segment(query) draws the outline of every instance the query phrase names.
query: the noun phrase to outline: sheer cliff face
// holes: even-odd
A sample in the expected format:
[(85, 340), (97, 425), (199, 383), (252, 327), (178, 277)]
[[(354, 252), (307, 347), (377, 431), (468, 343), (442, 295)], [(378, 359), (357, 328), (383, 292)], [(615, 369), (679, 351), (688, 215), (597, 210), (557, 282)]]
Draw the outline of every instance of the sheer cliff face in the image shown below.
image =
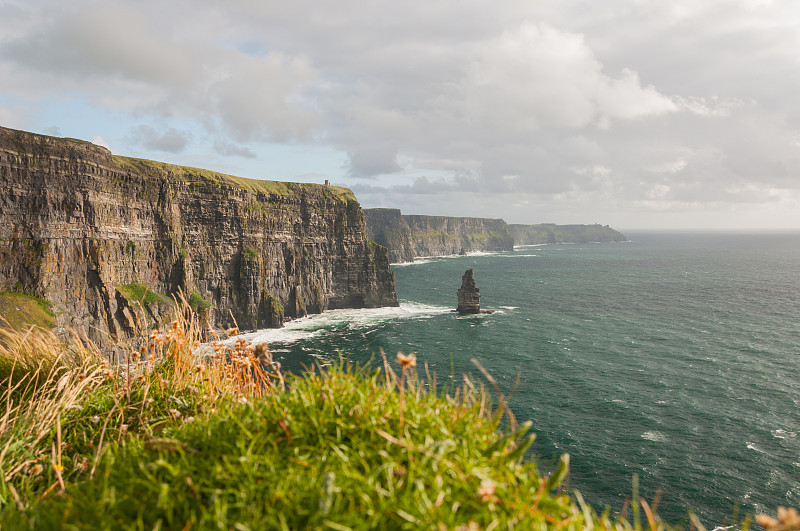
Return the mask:
[(173, 294), (182, 289), (200, 307), (210, 326), (228, 326), (234, 317), (242, 329), (281, 325), (284, 315), (294, 317), (335, 308), (397, 305), (386, 249), (366, 240), (363, 212), (349, 189), (318, 185), (266, 182), (232, 177), (201, 170), (114, 156), (104, 148), (76, 140), (60, 139), (0, 128), (0, 289), (35, 293), (53, 302), (58, 325), (85, 330), (93, 340), (129, 334), (138, 323), (158, 319), (161, 303), (145, 302), (146, 312), (136, 312), (132, 286), (146, 286), (152, 293)]
[(544, 224), (528, 225), (510, 224), (509, 229), (517, 245), (557, 243), (617, 242), (624, 241), (626, 236), (607, 226), (596, 225), (566, 225)]
[(512, 250), (514, 242), (505, 221), (501, 219), (415, 215), (404, 215), (397, 209), (365, 209), (367, 232), (370, 238), (389, 249), (389, 257), (392, 262), (411, 262), (415, 256), (442, 256), (458, 254), (462, 252)]

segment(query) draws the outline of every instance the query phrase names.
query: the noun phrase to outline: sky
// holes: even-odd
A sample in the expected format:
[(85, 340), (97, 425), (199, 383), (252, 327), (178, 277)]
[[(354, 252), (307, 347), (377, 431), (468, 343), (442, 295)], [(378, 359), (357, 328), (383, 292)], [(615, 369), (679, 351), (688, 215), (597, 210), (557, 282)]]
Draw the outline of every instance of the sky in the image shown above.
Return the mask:
[(599, 223), (621, 229), (800, 230), (800, 3), (796, 0), (423, 0), (270, 1), (266, 0), (0, 0), (0, 126), (92, 141), (119, 154), (205, 168), (250, 178), (335, 184), (352, 188), (363, 207), (393, 207), (409, 214), (500, 217), (511, 223)]

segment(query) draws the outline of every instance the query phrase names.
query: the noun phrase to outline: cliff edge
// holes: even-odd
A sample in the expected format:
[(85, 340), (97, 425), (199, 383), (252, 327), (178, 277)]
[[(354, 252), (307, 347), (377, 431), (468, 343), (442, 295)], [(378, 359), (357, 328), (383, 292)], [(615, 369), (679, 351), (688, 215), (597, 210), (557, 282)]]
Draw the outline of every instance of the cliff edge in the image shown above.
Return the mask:
[(0, 290), (34, 294), (53, 303), (56, 327), (83, 330), (92, 340), (117, 339), (158, 321), (172, 295), (182, 291), (210, 327), (226, 327), (236, 322), (244, 329), (281, 326), (283, 319), (336, 308), (398, 305), (386, 249), (366, 239), (364, 213), (350, 190), (332, 186), (252, 180), (199, 169), (113, 155), (108, 149), (83, 141), (51, 137), (0, 127), (0, 181), (4, 192), (0, 198)]

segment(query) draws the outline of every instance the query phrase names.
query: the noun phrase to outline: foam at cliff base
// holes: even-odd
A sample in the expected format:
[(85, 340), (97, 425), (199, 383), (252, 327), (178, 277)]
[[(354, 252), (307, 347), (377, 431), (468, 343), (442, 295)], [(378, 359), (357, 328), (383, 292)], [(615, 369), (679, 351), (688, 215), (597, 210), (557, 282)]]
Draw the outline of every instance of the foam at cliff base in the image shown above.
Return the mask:
[(506, 255), (511, 256), (511, 251), (474, 251), (466, 253), (465, 255), (456, 254), (435, 256), (424, 256), (414, 257), (413, 262), (407, 262), (391, 263), (391, 267), (402, 267), (420, 265), (452, 259), (457, 259), (467, 257), (478, 257), (501, 256)]
[(402, 303), (397, 307), (386, 307), (370, 309), (352, 309), (330, 310), (320, 314), (315, 314), (288, 322), (282, 329), (263, 329), (240, 336), (254, 344), (265, 343), (275, 343), (286, 344), (325, 334), (334, 329), (345, 327), (352, 330), (369, 328), (380, 322), (399, 319), (424, 319), (437, 315), (451, 312), (451, 308), (446, 308), (416, 303)]

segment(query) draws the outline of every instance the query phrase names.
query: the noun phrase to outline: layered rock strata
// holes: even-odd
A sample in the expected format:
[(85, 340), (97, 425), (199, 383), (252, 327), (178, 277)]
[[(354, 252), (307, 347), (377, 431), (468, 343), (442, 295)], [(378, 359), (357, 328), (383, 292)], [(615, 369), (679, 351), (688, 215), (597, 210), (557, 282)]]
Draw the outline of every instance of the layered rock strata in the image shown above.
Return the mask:
[(364, 210), (367, 234), (375, 242), (388, 248), (390, 261), (394, 263), (411, 262), (415, 257), (461, 255), (471, 252), (486, 252), (509, 251), (516, 245), (555, 243), (576, 243), (625, 241), (625, 236), (608, 226), (594, 225), (571, 225), (537, 224), (532, 225), (508, 224), (501, 219), (414, 215), (403, 215), (399, 209), (374, 208)]
[(182, 291), (211, 327), (226, 327), (236, 322), (243, 329), (281, 326), (283, 319), (336, 308), (398, 305), (386, 249), (367, 240), (363, 211), (350, 190), (331, 186), (251, 180), (198, 169), (112, 155), (109, 150), (89, 143), (0, 128), (0, 289), (35, 294), (52, 302), (58, 328), (74, 327), (95, 340), (118, 339), (158, 320), (170, 304), (170, 296)]
[(511, 251), (514, 243), (506, 222), (501, 219), (414, 215), (403, 215), (399, 209), (374, 208), (376, 209), (364, 209), (368, 236), (375, 242), (388, 248), (390, 261), (394, 263), (412, 261), (415, 256), (441, 256), (461, 254), (479, 251)]

